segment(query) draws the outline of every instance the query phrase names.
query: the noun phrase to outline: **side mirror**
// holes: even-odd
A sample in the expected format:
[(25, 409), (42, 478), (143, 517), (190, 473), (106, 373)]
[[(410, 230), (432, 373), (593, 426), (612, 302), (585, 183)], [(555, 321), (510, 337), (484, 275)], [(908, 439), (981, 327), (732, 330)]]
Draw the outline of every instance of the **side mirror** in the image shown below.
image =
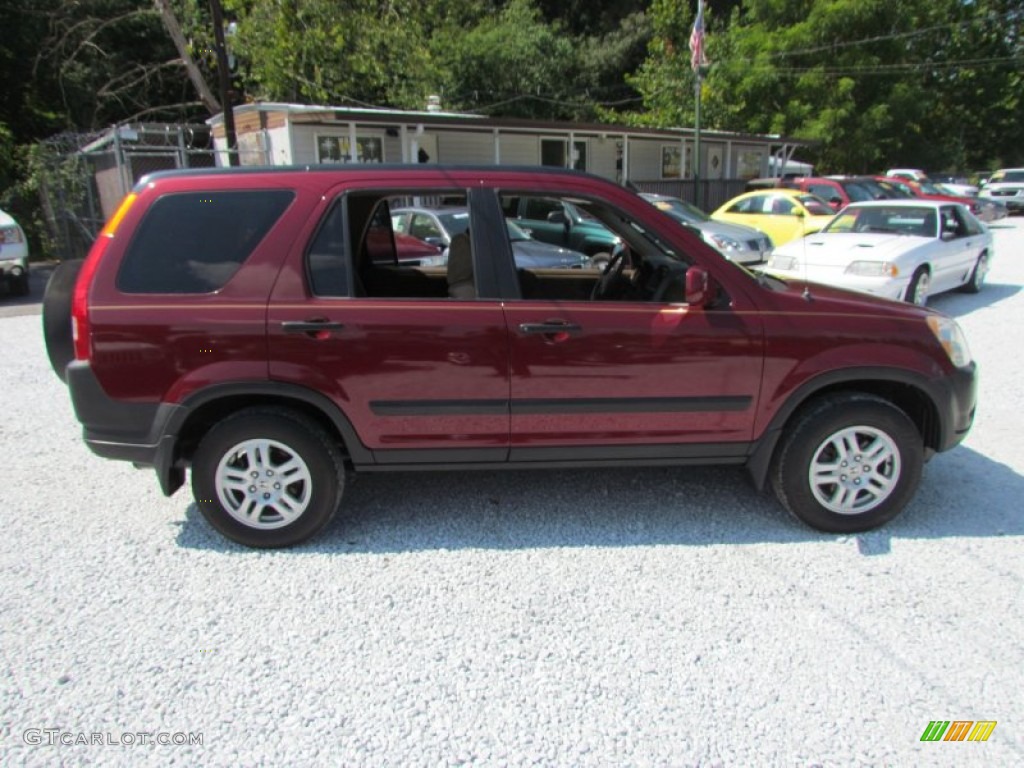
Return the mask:
[(941, 233), (941, 240), (946, 241), (950, 241), (956, 238), (956, 234), (954, 230), (944, 228)]
[(715, 284), (706, 270), (697, 266), (690, 266), (685, 275), (685, 302), (694, 307), (706, 307), (711, 301), (715, 294)]
[(550, 223), (568, 225), (568, 219), (564, 211), (552, 211), (547, 216), (547, 221)]

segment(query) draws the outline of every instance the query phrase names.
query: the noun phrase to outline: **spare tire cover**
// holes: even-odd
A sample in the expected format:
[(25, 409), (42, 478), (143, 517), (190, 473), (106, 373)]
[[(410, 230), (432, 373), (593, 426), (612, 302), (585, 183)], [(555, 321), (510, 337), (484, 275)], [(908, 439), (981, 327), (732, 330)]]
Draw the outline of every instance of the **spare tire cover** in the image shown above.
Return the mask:
[(71, 308), (73, 291), (84, 260), (78, 259), (64, 262), (55, 269), (47, 284), (43, 298), (42, 309), (43, 332), (48, 356), (55, 372), (62, 381), (66, 381), (66, 367), (74, 358), (71, 318)]

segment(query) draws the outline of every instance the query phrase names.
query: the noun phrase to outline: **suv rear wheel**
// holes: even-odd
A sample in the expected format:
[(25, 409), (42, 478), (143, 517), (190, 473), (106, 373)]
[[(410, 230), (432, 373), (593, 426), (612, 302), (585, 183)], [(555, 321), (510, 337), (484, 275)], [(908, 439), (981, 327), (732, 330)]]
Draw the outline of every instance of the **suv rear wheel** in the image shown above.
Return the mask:
[(917, 429), (905, 413), (888, 401), (866, 394), (851, 393), (825, 397), (810, 406), (799, 415), (784, 435), (776, 456), (772, 477), (773, 488), (780, 502), (800, 520), (819, 530), (838, 533), (869, 530), (885, 523), (897, 515), (913, 496), (921, 477), (923, 468), (923, 441)]
[(193, 458), (192, 471), (193, 494), (200, 511), (212, 526), (230, 539), (248, 546), (267, 548), (293, 546), (313, 536), (329, 522), (339, 506), (344, 487), (344, 470), (339, 450), (324, 430), (300, 414), (281, 408), (253, 408), (239, 412), (213, 427), (203, 438)]

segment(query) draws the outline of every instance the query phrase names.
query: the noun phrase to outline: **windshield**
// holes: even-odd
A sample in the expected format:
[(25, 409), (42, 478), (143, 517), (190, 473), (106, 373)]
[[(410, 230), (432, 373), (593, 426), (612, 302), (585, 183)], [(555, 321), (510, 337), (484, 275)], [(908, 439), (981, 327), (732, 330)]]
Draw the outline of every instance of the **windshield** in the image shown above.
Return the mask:
[(452, 237), (458, 234), (465, 232), (469, 227), (470, 220), (468, 211), (464, 212), (448, 213), (442, 213), (438, 214), (438, 218), (446, 232)]
[(933, 208), (922, 206), (881, 206), (877, 205), (860, 207), (851, 205), (841, 212), (823, 228), (822, 233), (850, 232), (859, 233), (885, 233), (911, 235), (923, 237), (936, 237), (937, 216)]
[(531, 238), (524, 230), (515, 223), (510, 220), (506, 219), (506, 225), (509, 238), (512, 241), (521, 241), (530, 240)]
[(897, 199), (908, 199), (913, 197), (913, 194), (907, 189), (889, 181), (880, 181), (876, 182), (887, 194), (890, 198)]
[(944, 195), (948, 194), (930, 182), (920, 182), (920, 188), (924, 193), (932, 195)]
[(876, 197), (866, 187), (859, 183), (847, 182), (842, 185), (851, 201), (856, 202), (863, 202), (872, 200)]
[(991, 180), (992, 183), (1009, 182), (1024, 182), (1024, 170), (1018, 171), (1007, 171), (1002, 174), (994, 174)]
[(688, 222), (705, 222), (710, 220), (710, 216), (696, 206), (677, 198), (667, 198), (665, 199), (657, 199), (651, 201), (654, 206), (663, 211), (676, 214), (680, 218)]
[(833, 210), (825, 201), (814, 195), (800, 195), (798, 199), (806, 209), (809, 214), (814, 215), (823, 215), (830, 216), (834, 214)]

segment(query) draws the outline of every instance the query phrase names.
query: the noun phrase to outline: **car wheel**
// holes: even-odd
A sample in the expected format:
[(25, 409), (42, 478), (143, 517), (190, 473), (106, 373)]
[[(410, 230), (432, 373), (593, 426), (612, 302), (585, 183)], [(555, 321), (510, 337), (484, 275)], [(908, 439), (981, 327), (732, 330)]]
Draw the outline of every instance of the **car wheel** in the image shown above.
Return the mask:
[(960, 288), (965, 293), (975, 294), (980, 292), (984, 284), (989, 269), (987, 253), (982, 253), (978, 258), (970, 277), (969, 281)]
[(268, 548), (293, 546), (312, 537), (330, 521), (340, 504), (345, 476), (340, 452), (327, 433), (312, 421), (290, 410), (275, 408), (254, 408), (238, 412), (213, 427), (201, 440), (192, 462), (192, 486), (196, 504), (208, 522), (229, 539), (251, 547)]
[(29, 273), (23, 273), (16, 278), (11, 284), (11, 291), (14, 296), (27, 296), (30, 292)]
[(871, 395), (850, 393), (825, 397), (803, 410), (784, 434), (776, 455), (772, 473), (772, 485), (778, 499), (794, 516), (818, 530), (839, 533), (869, 530), (888, 522), (900, 512), (914, 495), (922, 474), (924, 458), (923, 441), (916, 427), (903, 411), (888, 401)]
[(74, 358), (74, 345), (72, 334), (71, 314), (72, 294), (80, 271), (84, 261), (79, 259), (66, 261), (57, 266), (47, 282), (42, 303), (42, 318), (44, 339), (47, 352), (52, 368), (62, 381), (66, 381), (66, 367)]
[(927, 302), (930, 283), (930, 274), (926, 267), (920, 267), (914, 272), (906, 293), (905, 300), (923, 307)]

